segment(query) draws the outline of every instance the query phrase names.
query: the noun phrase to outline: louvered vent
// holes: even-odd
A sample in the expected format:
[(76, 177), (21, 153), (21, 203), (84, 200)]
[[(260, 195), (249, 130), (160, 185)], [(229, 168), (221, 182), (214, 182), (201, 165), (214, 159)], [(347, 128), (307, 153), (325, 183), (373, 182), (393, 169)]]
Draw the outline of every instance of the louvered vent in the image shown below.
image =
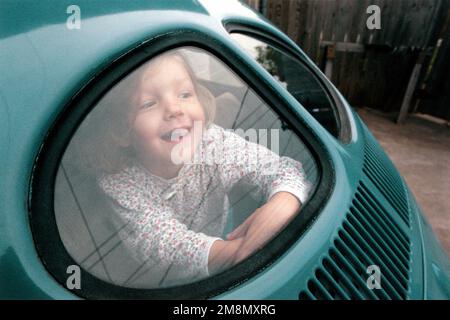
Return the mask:
[[(375, 197), (364, 184), (360, 182), (350, 208), (342, 225), (339, 229), (337, 235), (326, 256), (321, 260), (321, 264), (317, 267), (313, 276), (307, 283), (307, 288), (300, 293), (299, 298), (308, 300), (323, 299), (406, 299), (408, 290), (410, 258), (410, 242), (407, 235), (401, 229), (391, 216), (380, 204)], [(380, 266), (381, 274), (381, 289), (369, 289), (366, 282), (368, 277), (367, 268), (370, 264)]]
[(365, 174), (379, 190), (399, 215), (409, 228), (410, 225), (410, 220), (406, 194), (402, 179), (389, 159), (383, 155), (379, 147), (373, 141), (370, 136), (367, 135), (367, 142), (365, 146), (365, 153), (363, 171)]

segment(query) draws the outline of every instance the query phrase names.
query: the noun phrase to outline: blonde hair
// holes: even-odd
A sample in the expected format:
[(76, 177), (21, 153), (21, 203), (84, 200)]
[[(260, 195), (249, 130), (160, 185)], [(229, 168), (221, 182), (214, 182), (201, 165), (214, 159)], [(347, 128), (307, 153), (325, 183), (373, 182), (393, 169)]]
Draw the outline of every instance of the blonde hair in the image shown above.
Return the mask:
[(90, 173), (97, 175), (105, 173), (116, 173), (128, 165), (132, 164), (135, 159), (135, 153), (132, 146), (122, 143), (131, 132), (131, 114), (135, 114), (137, 107), (133, 98), (144, 73), (152, 64), (157, 63), (160, 59), (173, 58), (178, 59), (183, 65), (190, 76), (200, 103), (204, 109), (206, 129), (214, 121), (216, 105), (215, 98), (207, 88), (200, 84), (194, 72), (181, 52), (177, 51), (172, 51), (156, 57), (147, 62), (129, 75), (103, 96), (102, 98), (81, 124), (73, 138), (64, 156), (65, 160)]

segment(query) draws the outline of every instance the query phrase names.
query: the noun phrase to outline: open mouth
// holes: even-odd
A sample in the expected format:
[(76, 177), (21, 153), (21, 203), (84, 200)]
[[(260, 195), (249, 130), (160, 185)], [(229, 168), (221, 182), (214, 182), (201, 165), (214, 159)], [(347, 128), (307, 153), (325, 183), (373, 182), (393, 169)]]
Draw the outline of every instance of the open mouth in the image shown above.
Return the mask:
[(161, 138), (165, 141), (171, 143), (178, 143), (189, 137), (191, 132), (191, 128), (178, 128), (171, 130), (162, 135)]

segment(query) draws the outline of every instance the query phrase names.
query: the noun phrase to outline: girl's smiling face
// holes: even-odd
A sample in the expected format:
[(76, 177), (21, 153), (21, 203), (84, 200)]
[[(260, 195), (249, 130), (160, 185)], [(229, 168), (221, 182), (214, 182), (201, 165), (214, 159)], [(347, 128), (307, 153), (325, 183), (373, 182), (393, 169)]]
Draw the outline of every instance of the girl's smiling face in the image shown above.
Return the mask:
[(142, 164), (151, 172), (162, 177), (170, 178), (176, 175), (181, 166), (173, 161), (173, 152), (177, 151), (177, 158), (187, 159), (191, 158), (201, 138), (201, 131), (194, 129), (194, 123), (204, 125), (205, 121), (205, 113), (198, 97), (196, 88), (183, 60), (180, 56), (170, 55), (159, 57), (151, 61), (142, 75), (139, 87), (134, 98), (134, 102), (137, 107), (132, 122), (132, 143)]

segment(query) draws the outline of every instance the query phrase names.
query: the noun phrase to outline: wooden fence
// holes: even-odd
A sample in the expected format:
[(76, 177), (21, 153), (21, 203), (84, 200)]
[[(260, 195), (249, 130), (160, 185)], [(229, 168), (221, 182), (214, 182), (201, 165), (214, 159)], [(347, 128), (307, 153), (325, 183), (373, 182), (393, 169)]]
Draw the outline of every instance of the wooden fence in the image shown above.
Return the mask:
[[(423, 79), (435, 42), (443, 20), (449, 7), (449, 1), (433, 0), (248, 0), (247, 3), (260, 11), (300, 46), (316, 64), (325, 70), (326, 50), (327, 45), (332, 45), (335, 50), (331, 79), (349, 101), (355, 106), (362, 105), (386, 111), (399, 110), (412, 71), (420, 56), (424, 64), (420, 79)], [(380, 9), (381, 29), (369, 30), (366, 23), (371, 13), (365, 12), (370, 5), (377, 5)]]

